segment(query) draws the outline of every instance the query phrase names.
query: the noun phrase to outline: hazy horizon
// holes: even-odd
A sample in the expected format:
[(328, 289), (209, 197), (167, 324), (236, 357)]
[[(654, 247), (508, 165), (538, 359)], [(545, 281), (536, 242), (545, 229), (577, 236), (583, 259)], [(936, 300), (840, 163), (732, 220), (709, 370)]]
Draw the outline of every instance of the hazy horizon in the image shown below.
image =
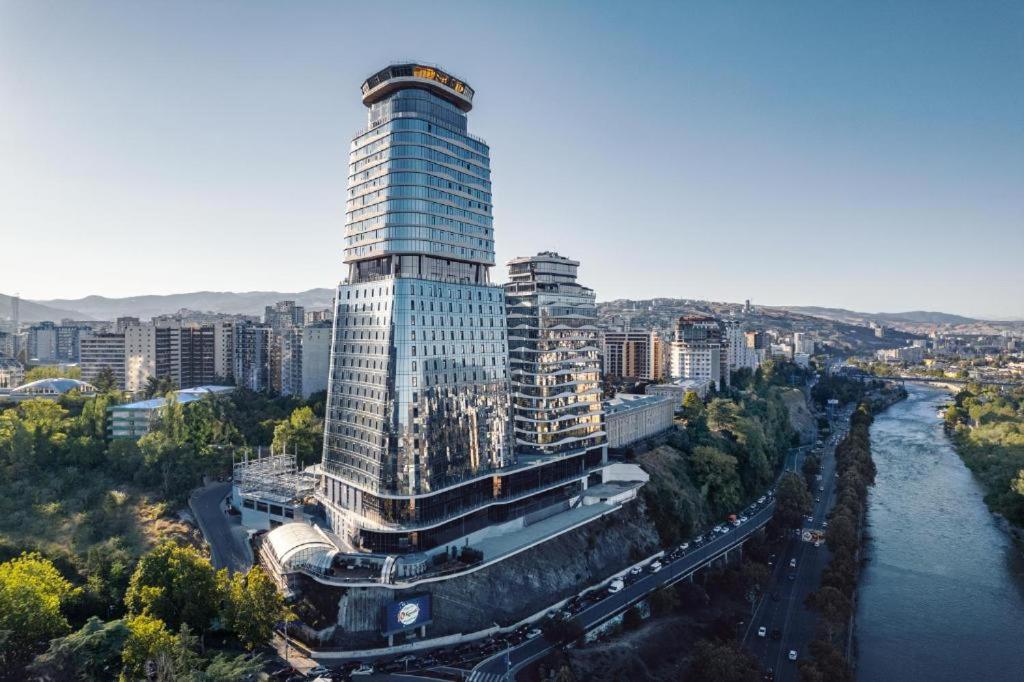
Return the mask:
[[(1024, 319), (1024, 40), (1024, 6), (1006, 1), (977, 6), (935, 1), (846, 6), (738, 4), (701, 6), (585, 3), (502, 5), (392, 3), (389, 8), (321, 2), (281, 5), (236, 2), (118, 3), (4, 3), (0, 14), (0, 229), (11, 251), (0, 273), (0, 292), (34, 300), (161, 295), (202, 291), (296, 291), (333, 286), (344, 275), (341, 261), (349, 139), (367, 124), (358, 85), (384, 64), (409, 57), (439, 64), (470, 83), (477, 93), (469, 130), (491, 144), (497, 260), (491, 280), (505, 281), (505, 260), (552, 249), (581, 261), (580, 279), (603, 300), (669, 298), (842, 308), (868, 312), (938, 311), (985, 319)], [(439, 7), (459, 40), (437, 40)], [(366, 40), (367, 31), (386, 18), (382, 40)]]

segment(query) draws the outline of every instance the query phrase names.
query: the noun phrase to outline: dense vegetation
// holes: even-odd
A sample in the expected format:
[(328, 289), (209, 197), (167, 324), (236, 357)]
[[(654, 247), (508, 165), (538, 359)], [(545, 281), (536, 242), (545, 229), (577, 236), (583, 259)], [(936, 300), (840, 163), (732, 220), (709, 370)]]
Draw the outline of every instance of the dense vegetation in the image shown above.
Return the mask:
[(731, 389), (709, 399), (706, 404), (693, 393), (688, 393), (683, 402), (683, 415), (666, 439), (667, 446), (638, 458), (646, 469), (659, 469), (643, 489), (646, 506), (664, 544), (671, 545), (689, 537), (707, 522), (736, 512), (769, 487), (795, 437), (781, 394), (787, 384), (793, 383), (793, 373), (803, 371), (788, 363), (768, 363), (751, 376), (744, 377)]
[[(35, 652), (53, 637), (66, 634), (68, 629), (92, 628), (53, 655), (76, 657), (77, 647), (98, 646), (146, 626), (150, 635), (169, 641), (150, 621), (124, 621), (120, 627), (105, 621), (130, 617), (133, 610), (124, 599), (140, 556), (163, 539), (172, 538), (183, 544), (197, 544), (197, 533), (174, 517), (191, 491), (207, 477), (228, 474), (233, 454), (253, 445), (270, 445), (296, 452), (304, 463), (316, 461), (321, 437), (322, 395), (308, 403), (294, 398), (273, 397), (240, 390), (228, 396), (215, 396), (181, 405), (172, 400), (151, 432), (138, 441), (107, 438), (107, 409), (123, 400), (121, 393), (109, 392), (87, 399), (72, 392), (57, 401), (34, 399), (0, 410), (0, 564), (7, 587), (0, 587), (0, 599), (35, 599), (60, 616), (38, 631), (27, 630), (17, 621), (4, 625), (8, 602), (0, 603), (0, 654), (12, 676), (12, 652)], [(49, 580), (45, 598), (33, 597), (19, 577), (32, 562), (46, 562), (68, 586)], [(191, 633), (176, 632), (179, 624), (173, 621), (167, 634), (191, 648)], [(27, 601), (21, 612), (47, 612)], [(191, 632), (202, 633), (202, 629), (190, 624)], [(18, 666), (28, 659), (16, 656)]]
[[(258, 566), (243, 574), (227, 575), (226, 571), (215, 572), (209, 561), (195, 549), (168, 542), (159, 545), (141, 558), (132, 574), (124, 600), (125, 616), (107, 621), (93, 614), (74, 632), (68, 615), (81, 588), (72, 587), (51, 562), (37, 554), (26, 554), (0, 565), (0, 661), (4, 664), (0, 677), (51, 680), (137, 680), (147, 678), (203, 682), (239, 680), (259, 669), (260, 662), (244, 655), (240, 649), (250, 650), (269, 641), (274, 624), (288, 616), (275, 585)], [(226, 646), (220, 651), (207, 650), (202, 641), (216, 624)]]
[(953, 404), (947, 409), (945, 417), (946, 426), (961, 457), (982, 483), (986, 491), (985, 501), (991, 510), (1001, 514), (1017, 526), (1024, 526), (1024, 388), (1017, 388), (1011, 391), (973, 386), (956, 394)]
[(825, 538), (832, 555), (823, 573), (820, 589), (808, 596), (806, 605), (818, 611), (820, 617), (818, 637), (810, 644), (810, 656), (799, 663), (802, 682), (853, 681), (853, 673), (843, 654), (860, 568), (860, 557), (868, 489), (875, 481), (875, 466), (871, 455), (869, 429), (873, 419), (868, 404), (862, 403), (851, 417), (849, 434), (836, 446), (836, 472), (838, 476), (835, 504), (830, 514)]

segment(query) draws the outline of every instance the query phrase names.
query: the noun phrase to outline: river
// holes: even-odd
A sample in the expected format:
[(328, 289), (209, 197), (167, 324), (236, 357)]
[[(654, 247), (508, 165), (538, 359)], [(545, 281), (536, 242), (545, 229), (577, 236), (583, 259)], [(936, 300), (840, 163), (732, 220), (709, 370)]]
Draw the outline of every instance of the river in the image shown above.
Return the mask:
[(907, 383), (909, 398), (877, 416), (871, 430), (872, 453), (877, 467), (876, 483), (869, 496), (867, 562), (861, 578), (856, 628), (857, 645), (857, 678), (859, 682), (892, 681), (987, 681), (1024, 679), (1024, 560), (984, 505), (983, 491), (956, 454), (936, 416), (938, 406), (948, 401), (950, 394), (938, 388)]

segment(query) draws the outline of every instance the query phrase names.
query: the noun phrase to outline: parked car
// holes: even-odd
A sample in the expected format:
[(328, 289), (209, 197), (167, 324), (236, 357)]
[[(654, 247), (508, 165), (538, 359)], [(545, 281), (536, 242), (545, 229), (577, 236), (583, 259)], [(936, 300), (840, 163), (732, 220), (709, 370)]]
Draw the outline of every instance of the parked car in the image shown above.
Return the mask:
[(650, 569), (651, 573), (656, 573), (662, 569), (662, 563), (657, 560), (650, 564)]
[(541, 635), (542, 631), (535, 628), (530, 630), (526, 634), (526, 639), (533, 639)]
[(790, 568), (796, 568), (797, 564), (796, 560), (795, 558), (791, 558), (789, 565)]
[(621, 578), (617, 578), (610, 583), (608, 587), (608, 593), (615, 593), (622, 590), (624, 586), (624, 582)]
[(758, 628), (757, 635), (762, 638), (766, 637), (767, 633), (767, 628), (764, 626), (762, 626)]
[(634, 566), (630, 571), (630, 575), (637, 575), (641, 573), (642, 571), (642, 567), (638, 566)]
[(798, 657), (797, 652), (796, 650), (790, 650), (788, 654), (788, 659), (791, 661), (796, 661)]

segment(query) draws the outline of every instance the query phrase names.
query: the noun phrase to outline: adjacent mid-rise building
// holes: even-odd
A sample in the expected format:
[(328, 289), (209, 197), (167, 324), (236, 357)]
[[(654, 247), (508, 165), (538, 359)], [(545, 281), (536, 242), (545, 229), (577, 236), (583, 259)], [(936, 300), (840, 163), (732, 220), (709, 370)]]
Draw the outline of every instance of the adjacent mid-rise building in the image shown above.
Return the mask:
[(648, 381), (660, 380), (664, 377), (663, 346), (660, 335), (655, 331), (608, 331), (603, 333), (603, 351), (604, 373), (609, 378), (630, 378)]
[(543, 252), (536, 256), (514, 259), (508, 263), (510, 281), (504, 286), (508, 311), (510, 376), (512, 381), (515, 445), (520, 454), (545, 456), (586, 453), (591, 450), (602, 450), (606, 445), (601, 402), (600, 335), (594, 291), (577, 283), (578, 262), (551, 252)]
[(728, 385), (728, 357), (723, 346), (722, 325), (716, 318), (705, 316), (683, 316), (678, 319), (671, 349), (671, 374), (674, 379), (705, 381), (711, 382), (718, 386)]
[(273, 332), (270, 327), (247, 323), (239, 323), (234, 327), (233, 338), (233, 368), (232, 372), (236, 385), (254, 391), (266, 391), (271, 387), (270, 376), (270, 356)]
[(79, 364), (83, 380), (94, 385), (105, 368), (114, 374), (118, 388), (125, 389), (125, 332), (93, 332), (83, 334), (80, 338), (80, 360)]

